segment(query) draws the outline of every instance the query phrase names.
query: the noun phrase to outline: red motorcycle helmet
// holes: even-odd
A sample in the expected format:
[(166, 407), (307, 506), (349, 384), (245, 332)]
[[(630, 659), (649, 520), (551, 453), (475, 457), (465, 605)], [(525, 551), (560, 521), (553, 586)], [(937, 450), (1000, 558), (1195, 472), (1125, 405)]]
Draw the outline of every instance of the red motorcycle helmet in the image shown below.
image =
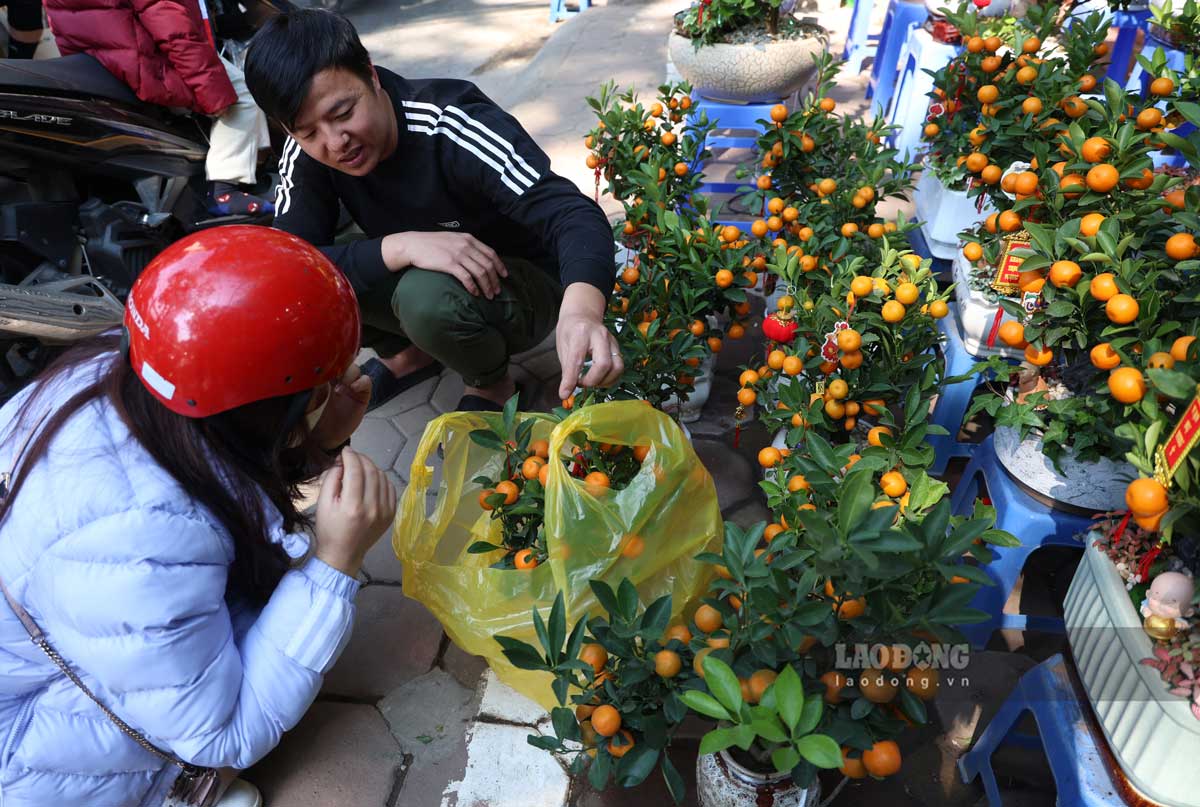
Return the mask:
[(186, 417), (208, 417), (255, 401), (302, 392), (339, 378), (357, 354), (360, 336), (360, 319), (355, 295), (347, 279), (321, 252), (300, 238), (267, 227), (236, 225), (205, 230), (181, 239), (157, 256), (137, 279), (128, 298), (124, 320), (130, 365), (149, 391), (170, 410)]

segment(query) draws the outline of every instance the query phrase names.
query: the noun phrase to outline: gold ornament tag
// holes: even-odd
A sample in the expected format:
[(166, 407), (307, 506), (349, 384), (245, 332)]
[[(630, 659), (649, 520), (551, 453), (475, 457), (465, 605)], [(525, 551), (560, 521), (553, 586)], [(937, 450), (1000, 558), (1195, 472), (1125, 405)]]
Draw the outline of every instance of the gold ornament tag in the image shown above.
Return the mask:
[(1005, 242), (1005, 247), (998, 264), (996, 275), (991, 285), (994, 290), (1001, 294), (1008, 296), (1016, 295), (1020, 290), (1020, 268), (1024, 261), (1030, 254), (1029, 245), (1031, 241), (1031, 237), (1028, 232), (1022, 230), (1001, 239)]

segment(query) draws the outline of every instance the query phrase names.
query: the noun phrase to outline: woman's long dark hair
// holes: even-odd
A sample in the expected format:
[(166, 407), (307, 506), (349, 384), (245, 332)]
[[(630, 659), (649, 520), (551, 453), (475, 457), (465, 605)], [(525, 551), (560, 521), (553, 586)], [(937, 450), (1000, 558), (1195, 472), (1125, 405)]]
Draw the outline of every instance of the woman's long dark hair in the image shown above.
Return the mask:
[[(307, 436), (302, 416), (309, 393), (262, 400), (208, 418), (190, 419), (168, 410), (148, 392), (120, 352), (120, 336), (109, 333), (69, 349), (39, 376), (29, 402), (37, 401), (56, 378), (94, 362), (99, 374), (48, 417), (27, 449), (0, 509), (0, 524), (18, 495), (27, 473), (46, 453), (53, 438), (69, 419), (91, 403), (108, 401), (134, 437), (191, 498), (211, 512), (234, 539), (235, 553), (227, 588), (256, 605), (264, 604), (292, 563), (283, 548), (269, 540), (269, 512), (263, 497), (281, 513), (285, 530), (293, 531), (311, 522), (296, 507), (300, 483), (313, 477), (328, 460)], [(36, 407), (27, 404), (6, 437), (19, 445), (21, 432), (35, 424), (26, 422)], [(288, 438), (299, 429), (303, 430), (304, 440), (298, 447), (288, 447)], [(111, 353), (113, 360), (105, 366), (102, 358)]]

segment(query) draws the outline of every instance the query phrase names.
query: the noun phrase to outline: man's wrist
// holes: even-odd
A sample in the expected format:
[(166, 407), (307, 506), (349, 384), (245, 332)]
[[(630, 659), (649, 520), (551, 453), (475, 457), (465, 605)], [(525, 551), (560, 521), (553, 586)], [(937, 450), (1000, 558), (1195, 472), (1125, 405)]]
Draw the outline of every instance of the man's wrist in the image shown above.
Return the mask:
[(562, 303), (560, 307), (560, 320), (575, 318), (585, 319), (596, 322), (603, 322), (606, 303), (604, 295), (601, 291), (589, 283), (580, 281), (571, 284), (565, 289)]
[(381, 252), (384, 263), (392, 273), (408, 267), (411, 263), (407, 248), (407, 233), (399, 232), (384, 237), (381, 241)]

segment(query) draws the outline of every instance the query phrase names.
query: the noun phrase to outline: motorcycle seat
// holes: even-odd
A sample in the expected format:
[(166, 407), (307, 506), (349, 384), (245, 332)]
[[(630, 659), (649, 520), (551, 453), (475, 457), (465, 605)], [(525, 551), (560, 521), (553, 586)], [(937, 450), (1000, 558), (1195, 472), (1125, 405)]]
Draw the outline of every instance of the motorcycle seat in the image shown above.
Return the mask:
[(129, 104), (140, 103), (133, 91), (123, 82), (114, 76), (95, 58), (86, 54), (75, 54), (69, 56), (44, 60), (24, 60), (0, 59), (0, 91), (40, 89), (68, 95), (101, 98)]

